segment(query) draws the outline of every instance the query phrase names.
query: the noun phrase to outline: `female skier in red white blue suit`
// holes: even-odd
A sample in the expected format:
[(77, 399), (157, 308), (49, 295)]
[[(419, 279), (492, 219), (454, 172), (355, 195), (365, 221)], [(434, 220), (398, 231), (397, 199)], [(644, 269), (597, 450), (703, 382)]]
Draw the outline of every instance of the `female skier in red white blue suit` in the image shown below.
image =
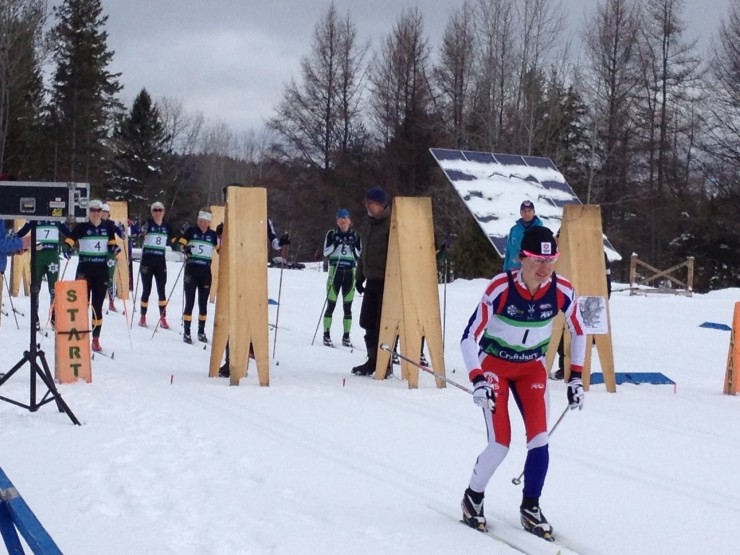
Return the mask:
[(570, 408), (582, 408), (583, 394), (581, 375), (585, 354), (586, 338), (574, 288), (568, 280), (555, 274), (553, 270), (558, 257), (557, 246), (551, 230), (545, 227), (532, 227), (524, 234), (519, 255), (523, 268), (496, 275), (489, 284), (479, 304), (465, 329), (461, 343), (462, 354), (474, 387), (474, 403), (483, 408), (489, 443), (478, 457), (462, 503), (464, 521), (472, 527), (484, 529), (483, 498), (487, 483), (507, 454), (511, 438), (511, 431), (508, 405), (509, 395), (513, 397), (522, 415), (526, 431), (528, 453), (524, 469), (524, 487), (520, 515), (524, 528), (539, 536), (552, 540), (552, 528), (540, 511), (539, 502), (549, 462), (547, 420), (548, 412), (547, 374), (544, 361), (552, 331), (552, 319), (562, 310), (572, 336), (571, 349), (571, 372), (567, 391)]

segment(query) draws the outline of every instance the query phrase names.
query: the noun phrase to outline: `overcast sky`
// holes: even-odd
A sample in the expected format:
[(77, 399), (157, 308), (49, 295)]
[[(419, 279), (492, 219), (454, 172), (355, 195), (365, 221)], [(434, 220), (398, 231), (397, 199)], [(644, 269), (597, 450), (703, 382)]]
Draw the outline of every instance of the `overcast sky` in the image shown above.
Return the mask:
[[(236, 131), (260, 128), (272, 112), (291, 76), (298, 76), (299, 59), (309, 53), (314, 27), (330, 6), (330, 0), (200, 0), (102, 0), (104, 12), (108, 17), (109, 47), (116, 52), (111, 70), (122, 73), (123, 98), (127, 106), (144, 86), (155, 99), (165, 96), (182, 100), (187, 112), (202, 111), (210, 123), (223, 121)], [(462, 0), (335, 0), (335, 5), (342, 16), (349, 12), (362, 38), (370, 39), (374, 46), (389, 33), (404, 8), (419, 6), (424, 16), (425, 28), (435, 52), (451, 12), (462, 4)], [(715, 33), (731, 0), (685, 0), (684, 20), (688, 25), (688, 37), (698, 39), (703, 50), (709, 45), (709, 36)], [(569, 23), (572, 34), (581, 31), (585, 17), (593, 8), (596, 0), (560, 0), (570, 14)]]

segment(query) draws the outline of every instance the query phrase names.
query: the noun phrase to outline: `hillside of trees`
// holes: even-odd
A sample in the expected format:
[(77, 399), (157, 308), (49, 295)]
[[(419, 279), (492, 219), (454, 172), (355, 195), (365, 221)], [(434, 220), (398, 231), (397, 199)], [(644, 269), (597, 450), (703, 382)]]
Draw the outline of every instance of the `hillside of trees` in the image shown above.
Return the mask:
[(432, 197), (438, 242), (456, 238), (449, 255), (457, 277), (490, 276), (501, 264), (427, 150), (433, 146), (550, 157), (584, 203), (601, 205), (605, 232), (625, 260), (611, 270), (618, 280), (627, 280), (629, 255), (634, 251), (655, 267), (668, 267), (695, 256), (695, 287), (698, 291), (740, 285), (740, 35), (740, 0), (734, 0), (706, 55), (686, 38), (682, 0), (599, 0), (578, 37), (564, 33), (565, 16), (556, 0), (468, 0), (450, 16), (440, 44), (429, 43), (421, 8), (403, 10), (377, 45), (362, 41), (351, 13), (340, 13), (332, 4), (316, 23), (297, 75), (288, 76), (264, 129), (235, 131), (225, 122), (209, 122), (202, 113), (187, 113), (180, 98), (154, 98), (143, 88), (129, 107), (121, 103), (122, 76), (108, 69), (115, 55), (109, 46), (101, 0), (64, 0), (51, 10), (47, 0), (0, 0), (0, 172), (25, 180), (90, 182), (95, 197), (127, 201), (133, 219), (144, 219), (153, 200), (163, 201), (174, 224), (192, 222), (199, 207), (222, 203), (222, 188), (233, 181), (267, 187), (270, 215), (279, 231), (291, 231), (291, 259), (313, 260), (338, 207), (347, 207), (360, 224), (363, 191), (380, 184), (392, 195)]

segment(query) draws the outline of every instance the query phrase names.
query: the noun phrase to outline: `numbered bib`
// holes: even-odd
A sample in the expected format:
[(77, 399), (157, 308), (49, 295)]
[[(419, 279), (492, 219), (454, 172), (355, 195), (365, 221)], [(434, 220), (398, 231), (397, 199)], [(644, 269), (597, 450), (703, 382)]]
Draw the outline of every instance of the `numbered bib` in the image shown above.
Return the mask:
[(149, 232), (144, 238), (143, 248), (163, 251), (166, 249), (168, 237), (167, 234), (153, 232)]
[(84, 237), (79, 239), (79, 254), (82, 256), (92, 257), (101, 256), (107, 256), (107, 245), (108, 237), (101, 237), (91, 236), (89, 237)]
[(59, 229), (55, 226), (37, 226), (36, 237), (37, 243), (42, 244), (52, 244), (56, 245), (59, 241)]

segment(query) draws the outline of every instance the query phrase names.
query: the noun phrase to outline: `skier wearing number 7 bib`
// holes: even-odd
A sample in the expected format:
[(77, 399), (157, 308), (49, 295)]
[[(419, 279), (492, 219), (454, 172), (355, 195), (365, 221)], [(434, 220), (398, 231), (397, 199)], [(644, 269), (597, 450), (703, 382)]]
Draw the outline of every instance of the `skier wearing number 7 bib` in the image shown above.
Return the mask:
[(72, 248), (77, 241), (79, 256), (79, 262), (76, 273), (76, 280), (86, 280), (93, 311), (92, 342), (92, 350), (98, 352), (102, 350), (99, 341), (103, 321), (102, 309), (109, 282), (108, 264), (109, 256), (117, 256), (120, 251), (116, 243), (114, 227), (102, 219), (102, 209), (103, 203), (99, 200), (91, 200), (88, 205), (89, 221), (77, 225), (71, 232), (65, 241)]
[(183, 246), (183, 250), (187, 256), (187, 260), (184, 271), (184, 282), (185, 304), (183, 315), (184, 329), (183, 339), (185, 343), (192, 343), (191, 332), (192, 313), (195, 301), (196, 289), (198, 293), (199, 314), (198, 319), (198, 340), (205, 343), (207, 339), (205, 332), (205, 326), (207, 315), (207, 306), (212, 281), (211, 264), (213, 251), (218, 249), (218, 237), (216, 231), (209, 228), (212, 218), (212, 214), (206, 207), (199, 211), (196, 226), (188, 227), (178, 242)]
[(166, 318), (166, 308), (167, 300), (166, 291), (167, 271), (165, 251), (168, 246), (174, 250), (177, 237), (169, 223), (164, 220), (165, 209), (163, 203), (156, 201), (151, 206), (151, 216), (143, 227), (143, 244), (140, 268), (142, 287), (142, 294), (140, 304), (141, 311), (139, 326), (148, 327), (146, 318), (148, 307), (148, 302), (152, 287), (152, 279), (156, 282), (159, 306), (159, 326), (165, 329), (169, 328)]

